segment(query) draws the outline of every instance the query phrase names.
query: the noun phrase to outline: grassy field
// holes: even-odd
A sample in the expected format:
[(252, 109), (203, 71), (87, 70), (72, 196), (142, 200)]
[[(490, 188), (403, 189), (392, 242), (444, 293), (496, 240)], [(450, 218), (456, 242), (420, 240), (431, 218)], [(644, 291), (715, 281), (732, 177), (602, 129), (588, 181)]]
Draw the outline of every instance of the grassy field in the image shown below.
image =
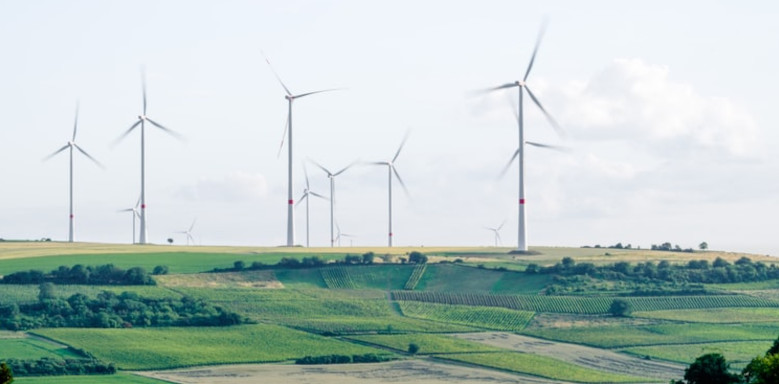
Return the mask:
[(165, 384), (170, 382), (124, 373), (119, 373), (114, 375), (100, 375), (78, 376), (60, 376), (54, 377), (50, 376), (38, 377), (14, 377), (14, 384), (48, 384), (52, 383), (63, 384)]
[(72, 346), (90, 351), (94, 356), (104, 361), (115, 363), (118, 368), (129, 370), (165, 369), (180, 367), (209, 364), (216, 364), (284, 361), (310, 355), (323, 355), (335, 353), (350, 354), (381, 353), (381, 351), (371, 348), (273, 325), (260, 324), (233, 327), (189, 328), (109, 329), (92, 329), (87, 332), (81, 329), (66, 328), (37, 330), (35, 333)]
[(500, 349), (483, 344), (455, 338), (443, 335), (419, 334), (403, 334), (401, 335), (370, 335), (350, 336), (349, 339), (356, 340), (389, 348), (402, 352), (407, 352), (409, 345), (413, 343), (419, 346), (418, 354), (424, 355), (437, 354), (463, 353), (498, 351)]
[(529, 323), (535, 312), (513, 310), (504, 308), (453, 305), (400, 301), (399, 306), (405, 316), (449, 323), (473, 326), (489, 329), (519, 332)]
[(652, 379), (609, 373), (587, 368), (574, 364), (543, 356), (516, 352), (502, 352), (498, 353), (476, 353), (443, 355), (446, 359), (463, 362), (515, 372), (559, 380), (586, 383), (621, 383), (652, 382)]
[(692, 363), (700, 355), (711, 353), (721, 353), (731, 363), (741, 365), (745, 365), (753, 358), (759, 355), (763, 355), (772, 345), (772, 341), (747, 341), (743, 342), (728, 342), (693, 344), (676, 344), (660, 346), (651, 346), (627, 348), (622, 350), (632, 354), (688, 364)]
[(32, 337), (24, 333), (18, 332), (0, 332), (0, 350), (3, 356), (9, 356), (17, 359), (32, 360), (36, 360), (42, 358), (51, 358), (59, 360), (67, 358), (82, 358), (84, 357), (70, 350), (65, 346), (43, 339)]
[(639, 312), (632, 313), (634, 317), (701, 323), (743, 323), (766, 322), (775, 322), (779, 320), (779, 308), (718, 308), (715, 316), (710, 309), (663, 310), (659, 311)]

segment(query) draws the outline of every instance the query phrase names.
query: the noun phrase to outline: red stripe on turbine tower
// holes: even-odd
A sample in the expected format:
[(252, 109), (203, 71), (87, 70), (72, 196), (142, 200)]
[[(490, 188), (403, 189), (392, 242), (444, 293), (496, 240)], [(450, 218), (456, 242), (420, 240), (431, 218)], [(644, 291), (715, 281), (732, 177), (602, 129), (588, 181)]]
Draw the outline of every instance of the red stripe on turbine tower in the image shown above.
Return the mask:
[(74, 217), (74, 215), (72, 214), (70, 214), (70, 218), (73, 219)]
[(141, 207), (142, 209), (146, 209), (147, 205), (146, 207), (146, 204), (142, 204)]
[(289, 201), (288, 199), (288, 204), (291, 205), (293, 205), (293, 201), (291, 198)]
[(519, 202), (519, 204), (524, 205), (525, 203), (525, 199), (520, 199)]

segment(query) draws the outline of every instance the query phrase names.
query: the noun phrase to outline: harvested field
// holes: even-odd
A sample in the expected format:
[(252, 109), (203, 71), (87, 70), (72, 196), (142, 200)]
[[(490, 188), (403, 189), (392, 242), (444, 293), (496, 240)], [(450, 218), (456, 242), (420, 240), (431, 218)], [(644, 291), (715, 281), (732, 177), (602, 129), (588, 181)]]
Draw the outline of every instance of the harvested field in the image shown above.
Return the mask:
[(255, 271), (219, 273), (180, 274), (155, 276), (155, 280), (162, 286), (169, 287), (206, 288), (284, 288), (283, 284), (277, 279), (272, 271), (265, 270)]
[(168, 371), (137, 372), (144, 376), (181, 384), (252, 384), (262, 382), (281, 384), (306, 384), (310, 383), (329, 384), (376, 384), (409, 382), (425, 384), (480, 383), (501, 384), (506, 383), (541, 384), (567, 384), (562, 382), (477, 368), (443, 364), (421, 360), (406, 360), (385, 363), (371, 364), (320, 365), (313, 366), (268, 364), (258, 365), (232, 365), (194, 368)]
[(601, 349), (571, 344), (556, 342), (508, 333), (493, 332), (481, 333), (456, 334), (452, 336), (505, 349), (551, 357), (601, 371), (619, 374), (624, 374), (661, 379), (667, 381), (680, 378), (684, 375), (684, 366), (671, 363), (646, 360), (636, 357)]

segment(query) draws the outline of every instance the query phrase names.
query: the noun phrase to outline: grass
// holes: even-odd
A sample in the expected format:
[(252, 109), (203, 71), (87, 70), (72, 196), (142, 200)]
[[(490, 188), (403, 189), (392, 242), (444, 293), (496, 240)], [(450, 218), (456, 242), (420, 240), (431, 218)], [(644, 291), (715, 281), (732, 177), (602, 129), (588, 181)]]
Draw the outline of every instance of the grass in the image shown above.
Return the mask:
[(401, 335), (370, 335), (350, 336), (349, 339), (382, 346), (403, 352), (407, 352), (409, 344), (413, 343), (419, 346), (418, 354), (424, 355), (435, 354), (466, 353), (496, 351), (501, 349), (480, 343), (465, 340), (443, 335), (419, 334), (403, 334)]
[(698, 357), (704, 354), (711, 353), (719, 353), (726, 357), (728, 362), (735, 364), (743, 365), (747, 363), (756, 356), (764, 354), (772, 345), (772, 341), (747, 341), (745, 342), (728, 342), (693, 344), (676, 344), (660, 346), (651, 346), (627, 348), (622, 351), (641, 356), (649, 356), (654, 358), (678, 362), (685, 364), (690, 364)]
[(330, 318), (302, 319), (290, 318), (277, 320), (273, 322), (287, 326), (320, 334), (339, 335), (347, 335), (371, 333), (418, 333), (422, 332), (433, 333), (449, 333), (478, 331), (478, 329), (465, 325), (447, 324), (419, 319), (409, 318), (399, 316), (376, 318), (335, 316)]
[(275, 362), (298, 358), (308, 355), (324, 355), (336, 352), (343, 354), (361, 354), (382, 352), (375, 349), (273, 325), (261, 324), (229, 327), (122, 329), (91, 329), (87, 332), (81, 329), (64, 328), (39, 330), (35, 333), (88, 351), (101, 360), (114, 363), (118, 368), (128, 370), (165, 369), (180, 367), (213, 364)]
[(501, 352), (499, 353), (476, 353), (445, 355), (445, 359), (468, 363), (520, 373), (543, 377), (555, 380), (560, 380), (583, 383), (628, 383), (657, 381), (650, 379), (632, 376), (603, 372), (548, 357), (518, 352)]
[(118, 373), (114, 375), (91, 375), (69, 376), (52, 376), (30, 377), (14, 377), (14, 384), (103, 384), (165, 384), (169, 382), (144, 377), (126, 373)]
[(606, 348), (622, 348), (638, 346), (720, 342), (725, 341), (763, 341), (774, 340), (777, 336), (779, 324), (775, 323), (731, 324), (663, 324), (636, 326), (575, 327), (563, 328), (542, 328), (526, 329), (523, 333), (533, 336), (555, 340)]
[[(182, 295), (163, 287), (155, 286), (108, 286), (86, 285), (55, 285), (53, 292), (55, 296), (65, 299), (77, 293), (81, 293), (93, 298), (103, 291), (109, 291), (118, 294), (126, 291), (136, 293), (141, 296), (151, 298), (178, 298)], [(35, 284), (28, 285), (0, 284), (0, 304), (31, 302), (38, 301), (39, 285)]]
[(415, 289), (419, 291), (454, 292), (489, 293), (494, 285), (500, 280), (502, 274), (495, 271), (451, 264), (431, 264), (427, 269), (425, 273), (417, 284)]
[(66, 347), (56, 343), (47, 340), (31, 337), (23, 333), (8, 333), (4, 332), (0, 334), (0, 350), (3, 356), (10, 356), (17, 359), (30, 360), (35, 360), (46, 357), (61, 360), (67, 358), (82, 358), (84, 357), (70, 350)]
[(718, 308), (716, 311), (716, 316), (712, 316), (712, 310), (704, 309), (669, 310), (642, 312), (634, 312), (633, 317), (702, 323), (744, 323), (767, 322), (776, 322), (779, 318), (779, 308)]
[(490, 329), (518, 332), (525, 328), (535, 313), (527, 311), (520, 311), (503, 308), (491, 307), (482, 307), (425, 303), (406, 301), (397, 302), (403, 314), (410, 317)]

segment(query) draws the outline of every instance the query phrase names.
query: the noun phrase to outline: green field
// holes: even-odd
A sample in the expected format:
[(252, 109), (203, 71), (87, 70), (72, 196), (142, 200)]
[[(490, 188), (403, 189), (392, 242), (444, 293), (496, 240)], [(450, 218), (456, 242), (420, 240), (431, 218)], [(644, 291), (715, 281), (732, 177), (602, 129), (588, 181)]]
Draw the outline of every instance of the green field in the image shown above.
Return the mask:
[(14, 384), (48, 384), (54, 382), (58, 384), (164, 384), (168, 382), (125, 373), (119, 373), (114, 375), (99, 375), (77, 376), (61, 376), (53, 377), (49, 376), (39, 377), (14, 377)]
[(349, 339), (356, 340), (386, 347), (402, 352), (408, 351), (409, 344), (413, 343), (419, 346), (418, 354), (422, 355), (437, 354), (464, 353), (498, 351), (498, 348), (488, 346), (482, 343), (478, 343), (443, 335), (419, 334), (404, 334), (400, 335), (372, 335), (350, 336)]
[(424, 303), (408, 301), (398, 301), (400, 308), (405, 316), (449, 323), (467, 325), (489, 329), (520, 332), (530, 321), (535, 313), (527, 311), (520, 311), (503, 308)]
[(303, 357), (307, 355), (326, 355), (337, 351), (342, 354), (382, 353), (381, 351), (371, 348), (273, 325), (263, 324), (227, 327), (193, 328), (106, 329), (92, 329), (87, 332), (81, 329), (68, 328), (39, 330), (35, 333), (90, 352), (99, 359), (116, 364), (119, 369), (139, 370), (160, 369), (210, 364), (277, 362)]
[(727, 360), (733, 364), (744, 365), (753, 358), (759, 355), (763, 355), (772, 345), (772, 341), (747, 341), (743, 342), (728, 342), (693, 344), (677, 344), (658, 346), (653, 346), (626, 348), (623, 351), (642, 356), (649, 356), (654, 358), (690, 364), (699, 356), (710, 353), (719, 353), (726, 357)]
[(515, 372), (559, 380), (586, 383), (622, 383), (651, 382), (656, 380), (625, 375), (613, 374), (583, 367), (570, 363), (543, 356), (516, 352), (501, 352), (499, 353), (475, 353), (444, 355), (446, 359), (463, 362)]
[(43, 339), (32, 337), (23, 333), (0, 332), (0, 351), (2, 351), (2, 355), (25, 360), (36, 360), (42, 358), (51, 358), (61, 360), (67, 358), (82, 358), (84, 357), (69, 349), (65, 346)]
[(779, 308), (718, 308), (715, 315), (710, 309), (663, 310), (661, 311), (637, 312), (632, 313), (634, 317), (701, 323), (743, 323), (766, 322), (774, 322), (779, 321)]

